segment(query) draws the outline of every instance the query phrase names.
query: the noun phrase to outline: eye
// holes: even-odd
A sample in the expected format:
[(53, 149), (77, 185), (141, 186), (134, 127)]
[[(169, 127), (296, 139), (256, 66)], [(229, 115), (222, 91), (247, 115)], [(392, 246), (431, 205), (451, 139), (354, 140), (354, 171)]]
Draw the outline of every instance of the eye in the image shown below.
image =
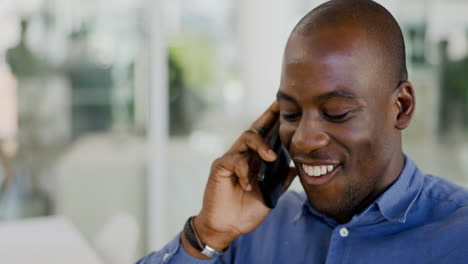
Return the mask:
[(327, 119), (331, 121), (337, 122), (342, 121), (346, 118), (351, 111), (341, 114), (335, 115), (328, 114), (325, 112), (323, 112), (323, 116)]
[(298, 112), (294, 112), (296, 113), (283, 113), (282, 116), (284, 120), (291, 122), (296, 121), (301, 117), (302, 113)]

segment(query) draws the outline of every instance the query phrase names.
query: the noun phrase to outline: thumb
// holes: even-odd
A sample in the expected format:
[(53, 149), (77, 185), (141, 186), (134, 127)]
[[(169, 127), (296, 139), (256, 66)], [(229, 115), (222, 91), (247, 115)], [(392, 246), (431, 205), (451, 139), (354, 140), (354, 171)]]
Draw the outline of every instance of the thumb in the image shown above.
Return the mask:
[(283, 186), (282, 193), (284, 193), (289, 187), (297, 175), (297, 171), (295, 167), (293, 166), (294, 167), (289, 167), (289, 172), (287, 177), (285, 181)]

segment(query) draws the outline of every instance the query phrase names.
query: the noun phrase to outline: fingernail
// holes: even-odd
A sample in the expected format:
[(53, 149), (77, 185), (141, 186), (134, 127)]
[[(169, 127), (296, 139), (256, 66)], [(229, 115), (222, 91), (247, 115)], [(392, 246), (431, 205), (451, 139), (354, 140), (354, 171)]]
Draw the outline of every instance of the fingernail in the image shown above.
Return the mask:
[(273, 158), (277, 157), (276, 156), (276, 154), (273, 150), (269, 149), (268, 151), (268, 155)]
[(248, 191), (251, 191), (252, 189), (252, 185), (250, 184), (249, 183), (246, 187), (247, 192)]

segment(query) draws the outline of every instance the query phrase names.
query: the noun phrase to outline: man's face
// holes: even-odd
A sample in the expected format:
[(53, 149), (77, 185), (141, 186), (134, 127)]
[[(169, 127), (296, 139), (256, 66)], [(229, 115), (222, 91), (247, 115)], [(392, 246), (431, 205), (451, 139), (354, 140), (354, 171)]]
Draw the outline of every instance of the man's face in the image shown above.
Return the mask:
[[(386, 188), (386, 174), (400, 142), (399, 134), (395, 132), (393, 90), (381, 69), (378, 55), (359, 30), (341, 29), (328, 29), (315, 33), (310, 36), (292, 35), (285, 50), (281, 83), (278, 95), (280, 105), (281, 123), (280, 134), (283, 144), (288, 148), (297, 168), (300, 180), (313, 206), (320, 211), (333, 217), (338, 220), (347, 213), (362, 210), (361, 206), (372, 200)], [(350, 219), (342, 218), (344, 222)]]

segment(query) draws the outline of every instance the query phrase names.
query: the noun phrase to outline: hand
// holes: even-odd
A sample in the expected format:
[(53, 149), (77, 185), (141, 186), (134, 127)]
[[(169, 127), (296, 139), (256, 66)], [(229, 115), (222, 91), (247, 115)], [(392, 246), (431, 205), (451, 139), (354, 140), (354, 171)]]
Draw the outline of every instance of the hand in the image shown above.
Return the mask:
[[(259, 170), (260, 162), (252, 162), (259, 157), (266, 161), (274, 161), (277, 157), (261, 135), (263, 131), (267, 131), (272, 128), (279, 116), (279, 103), (275, 101), (251, 126), (249, 130), (245, 131), (233, 145), (231, 149), (213, 163), (204, 196), (203, 207), (200, 213), (194, 220), (195, 229), (203, 242), (217, 250), (222, 250), (228, 247), (234, 239), (255, 229), (266, 217), (271, 209), (265, 205), (257, 183), (256, 176)], [(288, 187), (297, 174), (295, 168), (291, 168), (284, 190)]]

